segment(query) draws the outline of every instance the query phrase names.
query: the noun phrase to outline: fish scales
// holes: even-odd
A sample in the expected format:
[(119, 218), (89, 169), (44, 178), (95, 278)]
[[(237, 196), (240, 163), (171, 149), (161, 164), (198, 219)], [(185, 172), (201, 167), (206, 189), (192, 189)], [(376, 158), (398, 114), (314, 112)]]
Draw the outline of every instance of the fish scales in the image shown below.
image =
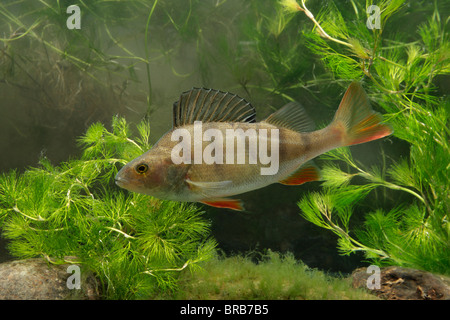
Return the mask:
[(288, 185), (298, 185), (312, 181), (320, 180), (320, 171), (311, 159), (334, 148), (369, 142), (389, 135), (393, 132), (389, 125), (382, 122), (382, 117), (371, 109), (368, 98), (360, 84), (353, 82), (347, 90), (331, 123), (323, 129), (316, 130), (302, 107), (297, 102), (290, 102), (261, 122), (255, 122), (255, 110), (251, 104), (234, 94), (211, 89), (195, 88), (183, 93), (173, 107), (173, 129), (167, 133), (148, 151), (123, 167), (116, 176), (116, 184), (130, 191), (142, 193), (169, 200), (192, 202), (200, 202), (212, 206), (237, 210), (243, 210), (242, 201), (228, 197), (261, 188), (276, 182)]

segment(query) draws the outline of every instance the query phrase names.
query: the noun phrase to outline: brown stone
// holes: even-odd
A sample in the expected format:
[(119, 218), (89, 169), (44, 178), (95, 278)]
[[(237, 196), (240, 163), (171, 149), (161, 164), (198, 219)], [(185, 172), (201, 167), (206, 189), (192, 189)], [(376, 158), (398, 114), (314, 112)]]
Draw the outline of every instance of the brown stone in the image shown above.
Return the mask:
[[(42, 259), (34, 258), (36, 259), (30, 259), (4, 262), (0, 264), (0, 300), (38, 300), (93, 299), (99, 299), (98, 283), (92, 274), (80, 268), (80, 289), (73, 288), (69, 289), (67, 283), (68, 278), (74, 274), (67, 271), (69, 264), (61, 265), (57, 265), (51, 264)], [(69, 279), (69, 283), (72, 283)]]
[[(391, 300), (450, 300), (450, 278), (445, 276), (437, 275), (424, 271), (415, 269), (392, 266), (392, 267), (381, 268), (380, 277), (380, 289), (375, 289), (369, 290), (381, 298)], [(367, 268), (360, 268), (355, 270), (352, 274), (353, 287), (358, 288), (367, 288), (367, 278), (373, 274), (367, 272)]]

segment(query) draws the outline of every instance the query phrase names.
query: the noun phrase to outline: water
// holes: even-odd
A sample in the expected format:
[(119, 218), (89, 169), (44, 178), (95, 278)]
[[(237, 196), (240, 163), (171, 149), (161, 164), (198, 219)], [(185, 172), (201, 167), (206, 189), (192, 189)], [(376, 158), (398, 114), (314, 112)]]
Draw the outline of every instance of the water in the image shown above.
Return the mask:
[[(206, 87), (237, 93), (256, 107), (258, 121), (292, 99), (300, 101), (319, 127), (330, 121), (349, 82), (334, 78), (315, 55), (306, 46), (302, 31), (311, 31), (312, 23), (303, 14), (289, 15), (284, 19), (279, 18), (283, 13), (276, 1), (200, 0), (182, 1), (158, 1), (150, 20), (147, 51), (145, 45), (146, 24), (154, 1), (90, 1), (87, 7), (79, 1), (59, 1), (60, 8), (52, 1), (48, 1), (49, 9), (41, 1), (2, 1), (0, 8), (0, 62), (0, 165), (3, 172), (13, 169), (23, 171), (29, 166), (35, 166), (43, 154), (54, 164), (80, 155), (75, 139), (97, 120), (108, 125), (112, 116), (118, 114), (125, 117), (131, 123), (137, 123), (145, 117), (150, 120), (152, 142), (171, 128), (172, 104), (182, 92), (194, 87)], [(270, 249), (283, 252), (290, 251), (309, 266), (339, 272), (348, 272), (364, 264), (362, 255), (340, 256), (336, 249), (337, 238), (333, 233), (319, 228), (301, 218), (296, 203), (304, 192), (321, 190), (319, 182), (296, 187), (275, 185), (243, 195), (249, 213), (236, 213), (207, 207), (207, 215), (212, 221), (212, 231), (221, 249), (228, 253)], [(393, 139), (352, 147), (353, 156), (367, 166), (382, 164), (381, 149), (391, 160), (406, 157), (409, 152), (408, 143)], [(401, 10), (401, 14), (414, 18), (414, 25), (424, 23), (433, 12), (433, 3), (425, 2), (421, 5), (409, 2)], [(64, 10), (71, 4), (78, 4), (81, 11), (81, 30), (68, 30), (66, 23), (69, 16)], [(417, 35), (397, 21), (396, 29), (387, 29), (386, 34), (401, 33), (404, 39), (416, 39)], [(330, 5), (328, 1), (310, 1), (310, 10), (316, 13)], [(351, 0), (337, 4), (351, 19), (355, 19)], [(448, 76), (435, 81), (441, 95), (448, 94)], [(378, 202), (374, 195), (361, 208), (366, 208)], [(1, 249), (0, 260), (9, 258)], [(363, 13), (359, 11), (359, 20), (365, 20)]]

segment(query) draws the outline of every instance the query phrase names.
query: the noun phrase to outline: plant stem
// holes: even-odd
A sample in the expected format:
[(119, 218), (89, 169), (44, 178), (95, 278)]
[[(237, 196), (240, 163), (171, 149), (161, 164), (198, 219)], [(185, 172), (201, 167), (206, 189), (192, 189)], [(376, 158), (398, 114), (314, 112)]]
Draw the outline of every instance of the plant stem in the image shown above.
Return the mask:
[(16, 212), (21, 214), (27, 218), (28, 218), (35, 221), (46, 221), (47, 219), (42, 218), (40, 215), (36, 218), (30, 216), (20, 211), (16, 205), (11, 209), (14, 210)]
[(419, 199), (422, 203), (427, 204), (423, 197), (421, 196), (417, 193), (407, 188), (403, 187), (400, 186), (387, 181), (381, 180), (369, 173), (363, 170), (358, 167), (354, 167), (361, 173), (359, 175), (365, 178), (370, 181), (375, 182), (375, 184), (389, 188), (395, 190), (400, 190), (409, 193)]
[(149, 111), (152, 104), (152, 90), (150, 72), (149, 59), (148, 38), (148, 33), (150, 21), (158, 1), (159, 0), (155, 0), (155, 1), (151, 9), (147, 20), (145, 32), (145, 42), (144, 40), (145, 45), (146, 65), (147, 76), (148, 88), (148, 94), (147, 98), (148, 110)]
[(109, 28), (108, 28), (106, 23), (104, 23), (104, 26), (107, 33), (111, 40), (120, 48), (128, 54), (131, 56), (127, 57), (124, 57), (116, 56), (113, 58), (125, 58), (136, 59), (142, 62), (147, 63), (148, 63), (148, 60), (142, 59), (144, 58), (139, 57), (134, 54), (124, 46), (117, 40), (114, 38), (110, 32)]
[(174, 271), (179, 272), (184, 270), (191, 262), (189, 259), (188, 261), (186, 261), (182, 267), (178, 268), (170, 268), (164, 269), (148, 270), (143, 272), (143, 273), (148, 274), (154, 276), (153, 272), (163, 272)]
[(322, 213), (326, 218), (332, 230), (340, 236), (345, 238), (350, 242), (354, 244), (356, 246), (351, 250), (354, 251), (366, 251), (374, 253), (380, 256), (381, 257), (386, 258), (390, 257), (384, 251), (371, 248), (364, 245), (359, 242), (353, 238), (344, 230), (339, 226), (332, 221), (331, 216), (331, 212), (328, 214), (322, 212)]
[(302, 0), (302, 8), (298, 7), (298, 9), (304, 12), (308, 18), (309, 17), (319, 30), (319, 33), (322, 37), (348, 47), (353, 49), (354, 46), (351, 44), (332, 37), (326, 33), (320, 25), (316, 20), (314, 16), (307, 8), (304, 0)]
[(111, 227), (105, 227), (108, 229), (112, 231), (118, 232), (119, 233), (123, 235), (124, 235), (125, 239), (126, 238), (136, 239), (136, 237), (130, 235), (118, 229)]

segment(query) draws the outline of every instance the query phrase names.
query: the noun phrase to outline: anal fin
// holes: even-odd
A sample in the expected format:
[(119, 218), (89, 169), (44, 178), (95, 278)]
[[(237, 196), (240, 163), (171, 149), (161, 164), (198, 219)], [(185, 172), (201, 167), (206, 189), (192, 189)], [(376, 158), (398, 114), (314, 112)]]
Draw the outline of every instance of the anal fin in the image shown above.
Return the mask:
[(307, 182), (316, 181), (320, 180), (320, 172), (316, 165), (312, 161), (308, 161), (300, 167), (287, 178), (278, 182), (285, 185), (300, 185)]
[(200, 202), (207, 205), (214, 207), (221, 208), (225, 208), (239, 211), (243, 211), (244, 209), (242, 201), (238, 199), (221, 198), (218, 198), (214, 199), (209, 199), (201, 201)]

